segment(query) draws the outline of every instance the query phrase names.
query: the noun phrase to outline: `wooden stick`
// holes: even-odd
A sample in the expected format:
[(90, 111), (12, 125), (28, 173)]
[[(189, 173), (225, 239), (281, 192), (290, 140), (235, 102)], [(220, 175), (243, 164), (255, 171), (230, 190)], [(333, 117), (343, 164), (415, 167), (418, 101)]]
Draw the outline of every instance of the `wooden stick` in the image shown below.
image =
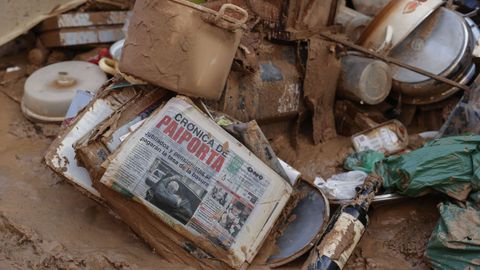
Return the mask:
[(434, 74), (423, 69), (418, 68), (401, 62), (396, 59), (386, 56), (380, 54), (369, 50), (344, 39), (328, 33), (322, 32), (317, 33), (322, 37), (355, 50), (371, 56), (375, 58), (379, 59), (387, 63), (393, 64), (409, 70), (417, 73), (431, 78), (444, 83), (461, 89), (465, 91), (470, 91), (470, 87), (459, 83), (441, 76)]

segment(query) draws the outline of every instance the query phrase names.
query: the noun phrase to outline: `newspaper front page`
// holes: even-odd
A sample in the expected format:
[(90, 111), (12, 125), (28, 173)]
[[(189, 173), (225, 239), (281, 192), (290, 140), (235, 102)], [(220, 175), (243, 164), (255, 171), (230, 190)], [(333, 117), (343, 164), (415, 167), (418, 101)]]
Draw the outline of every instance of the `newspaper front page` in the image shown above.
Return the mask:
[(154, 114), (127, 140), (109, 166), (101, 181), (108, 186), (114, 186), (132, 194), (172, 227), (180, 224), (195, 236), (202, 236), (215, 245), (236, 255), (239, 261), (251, 260), (257, 251), (263, 239), (288, 199), (292, 188), (272, 170), (259, 160), (237, 141), (200, 112), (188, 102), (181, 98), (173, 98), (161, 110)]

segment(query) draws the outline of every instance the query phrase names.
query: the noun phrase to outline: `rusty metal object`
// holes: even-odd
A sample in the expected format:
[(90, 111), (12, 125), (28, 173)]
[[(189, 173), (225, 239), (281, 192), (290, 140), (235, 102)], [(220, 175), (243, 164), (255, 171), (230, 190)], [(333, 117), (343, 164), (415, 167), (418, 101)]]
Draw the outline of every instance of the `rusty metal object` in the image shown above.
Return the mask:
[(243, 122), (246, 122), (254, 119), (261, 123), (293, 118), (298, 115), (299, 111), (303, 105), (301, 90), (301, 75), (297, 67), (297, 61), (294, 47), (280, 45), (264, 42), (259, 48), (257, 57), (258, 62), (253, 73), (248, 73), (236, 71), (232, 71), (228, 77), (225, 91), (220, 101), (213, 106), (219, 110)]

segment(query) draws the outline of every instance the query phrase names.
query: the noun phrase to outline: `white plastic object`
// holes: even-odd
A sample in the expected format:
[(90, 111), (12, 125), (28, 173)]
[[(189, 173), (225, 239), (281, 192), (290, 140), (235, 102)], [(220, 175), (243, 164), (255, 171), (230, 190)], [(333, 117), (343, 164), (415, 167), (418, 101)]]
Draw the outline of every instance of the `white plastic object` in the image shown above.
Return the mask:
[(32, 73), (26, 81), (24, 88), (24, 94), (21, 104), (22, 111), (26, 117), (34, 121), (45, 122), (59, 122), (63, 121), (77, 90), (82, 90), (94, 93), (103, 85), (107, 79), (106, 75), (98, 66), (88, 62), (80, 61), (68, 61), (61, 62), (44, 67)]
[(331, 177), (326, 181), (320, 177), (316, 177), (314, 183), (317, 187), (321, 189), (326, 195), (328, 199), (337, 200), (349, 200), (355, 198), (356, 194), (356, 188), (363, 184), (367, 176), (366, 172), (360, 171), (350, 171), (350, 172), (338, 174)]
[(122, 49), (124, 45), (125, 41), (125, 39), (122, 39), (118, 41), (114, 43), (113, 43), (109, 49), (109, 52), (113, 59), (119, 61), (121, 56)]

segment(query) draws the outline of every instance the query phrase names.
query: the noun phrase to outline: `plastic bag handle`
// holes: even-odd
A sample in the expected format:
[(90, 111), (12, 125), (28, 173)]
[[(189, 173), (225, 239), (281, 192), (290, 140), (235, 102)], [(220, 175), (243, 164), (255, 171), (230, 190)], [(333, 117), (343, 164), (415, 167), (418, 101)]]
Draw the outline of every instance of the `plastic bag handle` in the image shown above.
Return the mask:
[(241, 27), (244, 25), (248, 18), (248, 12), (238, 6), (228, 3), (225, 4), (223, 4), (217, 14), (216, 13), (215, 22), (218, 23), (222, 17), (223, 18), (225, 19), (225, 13), (228, 9), (229, 10), (239, 13), (244, 16), (240, 19), (231, 18), (237, 22), (231, 23), (231, 28), (235, 30)]

